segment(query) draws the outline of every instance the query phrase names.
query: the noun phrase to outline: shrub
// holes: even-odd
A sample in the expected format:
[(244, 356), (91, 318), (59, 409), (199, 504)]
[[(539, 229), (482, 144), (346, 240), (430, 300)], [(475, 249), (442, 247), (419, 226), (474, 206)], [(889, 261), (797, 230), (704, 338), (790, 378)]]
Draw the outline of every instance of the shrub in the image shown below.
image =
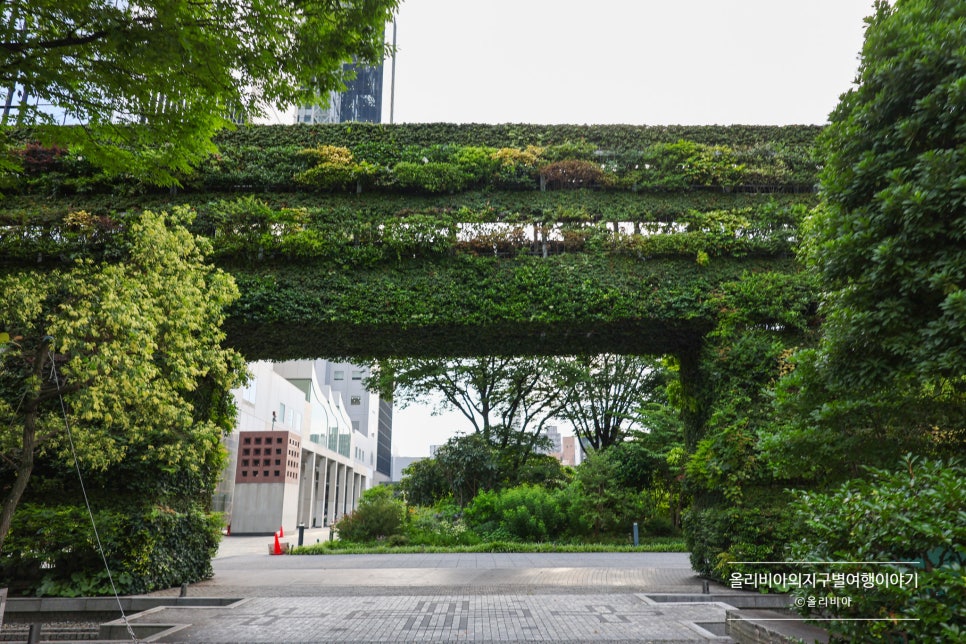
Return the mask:
[[(161, 506), (144, 506), (100, 511), (94, 514), (99, 536), (118, 594), (146, 593), (208, 578), (212, 576), (211, 559), (215, 554), (220, 536), (221, 518), (196, 508), (180, 511)], [(12, 593), (60, 596), (103, 595), (113, 594), (85, 507), (68, 505), (49, 506), (26, 503), (19, 506), (0, 561), (0, 585), (8, 586)]]
[(492, 183), (496, 188), (513, 190), (526, 189), (536, 189), (538, 185), (539, 170), (538, 169), (540, 156), (544, 150), (534, 146), (529, 146), (524, 150), (513, 148), (502, 148), (492, 153), (492, 159), (497, 163), (492, 178)]
[(608, 184), (608, 179), (606, 174), (599, 164), (587, 161), (571, 159), (549, 163), (541, 168), (540, 173), (548, 189), (569, 189), (598, 187)]
[(459, 192), (467, 186), (471, 178), (459, 165), (453, 163), (429, 161), (425, 163), (411, 162), (404, 161), (396, 164), (392, 170), (392, 179), (397, 186), (403, 189), (434, 194)]
[(316, 148), (303, 150), (299, 153), (316, 164), (304, 171), (296, 174), (294, 178), (295, 182), (325, 190), (344, 190), (348, 188), (354, 189), (371, 183), (376, 174), (377, 167), (364, 161), (359, 163), (354, 161), (352, 153), (348, 148), (326, 145)]
[(563, 535), (567, 519), (557, 495), (540, 486), (528, 485), (521, 485), (498, 492), (483, 492), (477, 495), (466, 510), (466, 520), (479, 532), (490, 538), (505, 534), (514, 540), (534, 542), (545, 541), (558, 538)]
[(408, 541), (411, 545), (442, 546), (472, 545), (479, 542), (479, 538), (468, 528), (455, 506), (442, 504), (432, 507), (413, 507), (409, 509), (406, 526)]
[(452, 161), (467, 177), (467, 185), (480, 185), (490, 177), (496, 169), (498, 164), (497, 160), (493, 158), (494, 149), (485, 147), (467, 146), (458, 149), (452, 156)]
[[(876, 583), (872, 588), (864, 587), (851, 594), (851, 605), (833, 610), (800, 608), (801, 614), (827, 617), (877, 619), (882, 621), (822, 621), (823, 627), (849, 641), (966, 641), (966, 484), (966, 466), (959, 462), (925, 461), (907, 455), (902, 468), (895, 471), (868, 468), (868, 478), (849, 481), (830, 494), (800, 492), (792, 508), (803, 530), (791, 549), (792, 561), (918, 561), (918, 567), (887, 565), (870, 567), (836, 565), (832, 570), (837, 573), (917, 573), (917, 583), (904, 585)], [(822, 588), (796, 589), (798, 596), (825, 594)], [(888, 618), (900, 616), (912, 621), (894, 622)]]
[(378, 486), (364, 492), (357, 509), (351, 513), (340, 518), (333, 526), (337, 532), (340, 540), (363, 543), (384, 539), (404, 533), (403, 524), (406, 510), (403, 502), (393, 497), (393, 490), (387, 486)]

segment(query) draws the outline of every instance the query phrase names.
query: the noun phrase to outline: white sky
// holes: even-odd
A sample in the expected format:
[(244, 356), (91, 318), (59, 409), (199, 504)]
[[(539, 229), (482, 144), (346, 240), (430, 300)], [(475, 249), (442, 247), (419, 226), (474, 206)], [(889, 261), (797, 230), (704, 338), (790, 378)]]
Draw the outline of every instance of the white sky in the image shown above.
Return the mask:
[[(478, 0), (403, 0), (398, 13), (394, 122), (402, 122), (698, 124), (822, 124), (855, 77), (864, 29), (863, 18), (872, 13), (872, 0)], [(389, 67), (387, 63), (383, 121), (389, 121)]]
[[(863, 18), (873, 12), (871, 0), (448, 0), (403, 0), (398, 14), (394, 122), (633, 124), (822, 124), (855, 78), (864, 30)], [(427, 456), (430, 444), (441, 444), (457, 430), (469, 430), (466, 421), (458, 414), (431, 417), (428, 406), (394, 410), (393, 452), (401, 456)], [(389, 122), (390, 64), (386, 63), (383, 120)]]

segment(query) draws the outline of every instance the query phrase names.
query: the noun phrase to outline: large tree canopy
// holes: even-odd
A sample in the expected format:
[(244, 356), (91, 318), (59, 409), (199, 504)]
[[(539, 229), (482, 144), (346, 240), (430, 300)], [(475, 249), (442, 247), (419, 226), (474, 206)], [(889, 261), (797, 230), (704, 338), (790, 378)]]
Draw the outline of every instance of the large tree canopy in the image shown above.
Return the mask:
[(381, 361), (373, 367), (375, 374), (368, 386), (404, 404), (430, 399), (434, 396), (442, 397), (435, 411), (456, 410), (464, 416), (478, 435), (485, 441), (501, 448), (516, 448), (524, 461), (540, 442), (540, 430), (562, 410), (563, 400), (555, 378), (557, 360), (545, 357), (520, 357), (482, 356), (475, 358), (449, 360), (406, 358)]
[(966, 4), (958, 0), (898, 0), (891, 4), (877, 1), (875, 13), (869, 20), (857, 85), (844, 95), (822, 137), (827, 162), (821, 178), (825, 207), (812, 222), (809, 261), (816, 268), (827, 294), (824, 353), (834, 382), (847, 388), (877, 386), (909, 376), (932, 383), (938, 378), (962, 378), (966, 361)]
[[(398, 4), (397, 0), (207, 0), (200, 2), (185, 0), (10, 0), (3, 5), (0, 27), (0, 85), (11, 92), (7, 97), (14, 109), (4, 111), (4, 125), (39, 125), (34, 134), (48, 145), (69, 146), (105, 169), (142, 175), (160, 184), (176, 182), (177, 174), (213, 151), (211, 135), (227, 125), (230, 113), (258, 116), (271, 107), (285, 107), (296, 101), (324, 100), (330, 90), (343, 88), (345, 62), (378, 63), (384, 58), (383, 29)], [(65, 119), (85, 127), (52, 129), (45, 126)]]
[(622, 441), (629, 431), (639, 425), (641, 408), (648, 403), (662, 398), (666, 384), (666, 375), (656, 360), (637, 356), (602, 354), (593, 356), (581, 356), (559, 362), (560, 384), (565, 402), (558, 416), (573, 424), (576, 433), (595, 450), (604, 449)]
[[(25, 491), (38, 455), (70, 459), (73, 450), (86, 469), (101, 470), (124, 459), (131, 444), (143, 444), (152, 458), (168, 467), (193, 472), (206, 468), (213, 453), (219, 452), (223, 428), (213, 416), (210, 397), (238, 385), (245, 365), (238, 353), (222, 348), (224, 308), (238, 296), (232, 277), (203, 263), (205, 244), (196, 240), (176, 219), (190, 215), (183, 211), (173, 219), (147, 212), (131, 221), (117, 251), (125, 256), (119, 263), (98, 264), (86, 260), (63, 272), (10, 274), (0, 279), (0, 485), (4, 503), (0, 516), (0, 550), (10, 527), (13, 513)], [(85, 225), (79, 213), (75, 225)]]
[(806, 260), (814, 270), (824, 293), (822, 337), (817, 349), (800, 353), (793, 359), (796, 369), (781, 381), (776, 397), (793, 420), (763, 440), (768, 459), (785, 475), (835, 479), (860, 475), (861, 465), (891, 466), (902, 453), (943, 453), (966, 446), (966, 111), (966, 5), (952, 0), (899, 0), (891, 5), (879, 1), (868, 25), (857, 85), (844, 95), (821, 139), (827, 161), (822, 176), (823, 205), (806, 224)]

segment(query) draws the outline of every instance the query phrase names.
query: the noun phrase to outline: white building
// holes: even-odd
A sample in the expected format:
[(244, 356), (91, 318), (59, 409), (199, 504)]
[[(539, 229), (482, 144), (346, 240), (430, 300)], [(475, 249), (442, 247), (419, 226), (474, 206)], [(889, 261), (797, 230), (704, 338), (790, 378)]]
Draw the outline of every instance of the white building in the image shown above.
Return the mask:
[(272, 533), (282, 527), (293, 531), (299, 523), (310, 527), (326, 525), (356, 508), (362, 492), (373, 484), (378, 430), (369, 431), (370, 423), (349, 414), (350, 407), (374, 407), (378, 427), (378, 400), (374, 404), (365, 393), (356, 405), (326, 383), (326, 373), (331, 363), (316, 361), (258, 362), (248, 365), (252, 378), (247, 386), (233, 391), (238, 409), (237, 430), (225, 440), (229, 455), (229, 464), (215, 494), (214, 509), (225, 513), (225, 520), (233, 533)]

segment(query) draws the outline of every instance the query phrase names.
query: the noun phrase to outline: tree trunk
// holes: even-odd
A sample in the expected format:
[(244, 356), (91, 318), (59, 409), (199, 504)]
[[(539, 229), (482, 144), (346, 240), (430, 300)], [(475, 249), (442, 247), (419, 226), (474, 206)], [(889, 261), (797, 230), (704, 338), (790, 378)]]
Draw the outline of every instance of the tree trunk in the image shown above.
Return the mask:
[(16, 478), (10, 492), (4, 500), (0, 518), (0, 552), (2, 552), (5, 541), (11, 527), (14, 513), (26, 489), (34, 464), (37, 436), (37, 423), (41, 399), (42, 377), (50, 352), (48, 339), (44, 338), (40, 342), (33, 356), (32, 377), (29, 381), (36, 383), (33, 390), (28, 392), (23, 405), (24, 416), (22, 446), (20, 461), (16, 469)]
[(0, 514), (0, 552), (2, 552), (6, 537), (11, 527), (14, 513), (26, 489), (34, 463), (34, 457), (36, 430), (36, 411), (25, 416), (23, 436), (23, 453), (16, 471), (16, 478), (10, 492), (4, 500), (2, 510)]

